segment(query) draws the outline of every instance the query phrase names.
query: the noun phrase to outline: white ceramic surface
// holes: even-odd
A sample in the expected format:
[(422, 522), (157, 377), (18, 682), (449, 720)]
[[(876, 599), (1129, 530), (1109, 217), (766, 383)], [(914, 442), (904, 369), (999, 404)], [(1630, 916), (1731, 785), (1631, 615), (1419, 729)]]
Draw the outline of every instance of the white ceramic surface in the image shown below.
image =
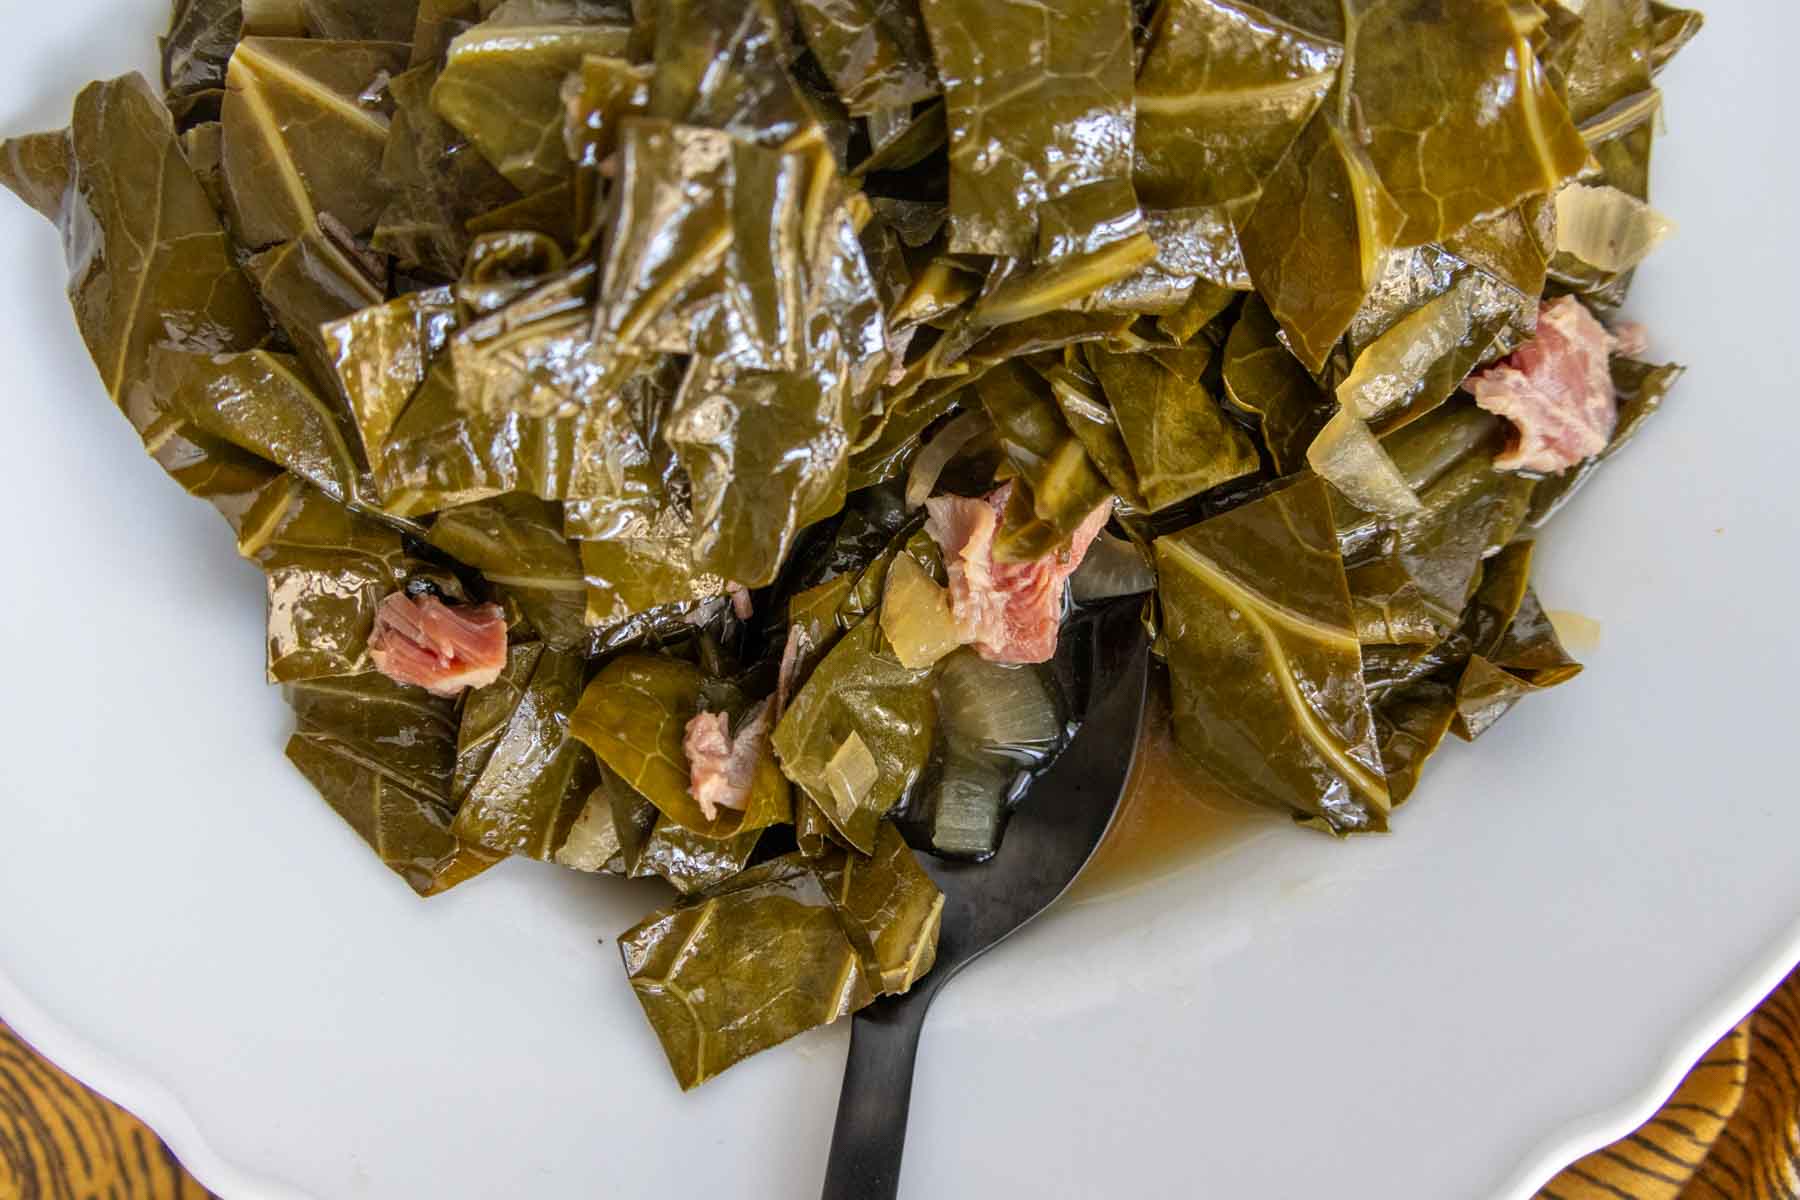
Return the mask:
[[(1796, 249), (1791, 77), (1800, 24), (1794, 5), (1714, 0), (1708, 30), (1667, 75), (1669, 134), (1658, 151), (1658, 198), (1684, 232), (1641, 273), (1634, 306), (1664, 355), (1693, 365), (1666, 415), (1562, 518), (1543, 548), (1540, 584), (1548, 605), (1600, 617), (1605, 635), (1579, 682), (1524, 706), (1473, 751), (1450, 748), (1389, 838), (1347, 843), (1275, 828), (1133, 892), (1062, 909), (962, 977), (935, 1009), (919, 1064), (905, 1196), (1513, 1196), (1647, 1116), (1692, 1060), (1800, 956), (1800, 806), (1794, 785), (1796, 634)], [(260, 679), (260, 583), (212, 514), (164, 479), (101, 393), (63, 303), (58, 242), (33, 213), (0, 196), (0, 356), (10, 374), (0, 466), (7, 534), (0, 608), (10, 670), (0, 701), (0, 1014), (57, 1060), (150, 1119), (203, 1181), (229, 1197), (733, 1196), (814, 1195), (827, 1148), (845, 1029), (805, 1036), (684, 1097), (677, 1091), (624, 981), (611, 942), (657, 893), (518, 862), (425, 905), (381, 868), (280, 757), (289, 717)], [(13, 132), (58, 125), (84, 80), (145, 64), (163, 4), (0, 2), (0, 126)]]

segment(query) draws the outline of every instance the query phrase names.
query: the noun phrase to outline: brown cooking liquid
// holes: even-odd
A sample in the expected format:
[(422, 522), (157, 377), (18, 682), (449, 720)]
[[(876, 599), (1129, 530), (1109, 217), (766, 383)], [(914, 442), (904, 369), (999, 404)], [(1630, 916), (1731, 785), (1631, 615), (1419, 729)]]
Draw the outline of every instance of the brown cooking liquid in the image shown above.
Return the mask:
[(1075, 899), (1093, 899), (1122, 891), (1242, 843), (1280, 819), (1232, 797), (1180, 751), (1173, 742), (1166, 677), (1158, 671), (1152, 677), (1138, 754), (1116, 817), (1091, 862), (1075, 883), (1071, 895)]

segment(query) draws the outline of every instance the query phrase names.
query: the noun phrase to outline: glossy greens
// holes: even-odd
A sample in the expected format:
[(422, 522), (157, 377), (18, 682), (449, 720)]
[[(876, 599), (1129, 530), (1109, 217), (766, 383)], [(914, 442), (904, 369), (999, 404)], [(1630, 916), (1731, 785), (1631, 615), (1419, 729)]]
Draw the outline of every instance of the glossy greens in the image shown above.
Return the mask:
[[(930, 670), (903, 667), (887, 645), (876, 618), (865, 617), (836, 643), (816, 668), (776, 728), (773, 743), (784, 773), (798, 785), (848, 843), (864, 854), (873, 853), (881, 819), (921, 775), (929, 762), (935, 726)], [(841, 769), (847, 744), (859, 745), (873, 760), (876, 772), (860, 786)]]
[(975, 389), (983, 408), (994, 422), (999, 443), (1017, 477), (1006, 517), (996, 538), (996, 556), (1005, 561), (1037, 558), (1065, 544), (1077, 526), (1100, 505), (1109, 501), (1110, 486), (1062, 415), (1050, 386), (1044, 380), (1016, 363), (1004, 362), (981, 378)]
[(562, 140), (562, 84), (570, 73), (579, 70), (585, 55), (618, 56), (627, 49), (631, 30), (620, 5), (583, 0), (507, 0), (480, 23), (454, 38), (448, 48), (444, 67), (431, 89), (431, 106), (440, 117), (458, 130), (491, 166), (522, 192), (533, 192), (565, 180), (573, 170)]
[[(69, 262), (68, 297), (105, 389), (166, 471), (228, 518), (241, 555), (265, 576), (266, 670), (296, 711), (288, 757), (384, 863), (421, 896), (439, 893), (508, 855), (664, 886), (679, 898), (620, 937), (627, 975), (684, 1088), (777, 1041), (913, 987), (933, 965), (944, 903), (914, 848), (979, 869), (1085, 714), (1091, 606), (1142, 596), (1179, 752), (1234, 794), (1338, 835), (1386, 829), (1447, 734), (1476, 739), (1520, 701), (1577, 675), (1531, 585), (1531, 541), (1660, 408), (1683, 368), (1645, 361), (1646, 333), (1617, 318), (1639, 262), (1669, 230), (1648, 192), (1664, 65), (1701, 27), (1700, 15), (1651, 0), (1045, 0), (1029, 5), (923, 0), (176, 0), (161, 48), (161, 94), (134, 75), (85, 88), (67, 128), (0, 143), (0, 181), (57, 227)], [(1466, 392), (1499, 359), (1552, 405), (1545, 361), (1576, 328), (1611, 354), (1609, 398), (1593, 350), (1579, 371), (1587, 458), (1549, 477), (1497, 468), (1513, 431)], [(428, 653), (468, 687), (444, 699), (386, 676), (420, 678)], [(1598, 320), (1537, 324), (1546, 299)]]
[(1174, 728), (1179, 743), (1232, 791), (1247, 800), (1292, 811), (1302, 819), (1338, 833), (1384, 829), (1390, 804), (1361, 673), (1360, 648), (1325, 484), (1308, 479), (1157, 541), (1166, 651), (1173, 678)]
[(882, 824), (871, 857), (845, 853), (830, 856), (816, 870), (863, 965), (864, 977), (876, 995), (903, 994), (933, 965), (945, 901), (893, 824)]
[(944, 87), (949, 123), (950, 247), (953, 251), (1055, 259), (1091, 254), (1141, 230), (1141, 217), (1131, 182), (1134, 55), (1127, 0), (1080, 3), (1058, 0), (1030, 6), (958, 4), (951, 0), (922, 0), (921, 7)]
[(1169, 208), (1256, 200), (1263, 184), (1332, 87), (1344, 52), (1341, 45), (1269, 19), (1254, 8), (1221, 0), (1174, 0), (1157, 8), (1148, 49), (1138, 76), (1135, 181), (1144, 203)]
[(431, 545), (482, 573), (487, 582), (515, 600), (534, 633), (557, 651), (581, 650), (591, 642), (595, 632), (586, 624), (587, 585), (576, 546), (563, 536), (560, 517), (555, 505), (516, 493), (447, 510), (436, 517), (427, 536)]
[(1256, 417), (1264, 445), (1278, 474), (1288, 474), (1304, 468), (1306, 451), (1335, 412), (1335, 401), (1289, 351), (1281, 339), (1280, 326), (1259, 294), (1246, 300), (1240, 319), (1233, 325), (1224, 352), (1222, 379), (1227, 396), (1238, 409)]
[(455, 774), (458, 809), (453, 831), (460, 840), (497, 852), (550, 860), (568, 838), (569, 830), (596, 782), (592, 756), (569, 732), (570, 715), (580, 695), (584, 662), (579, 654), (551, 649), (541, 642), (513, 646), (500, 679), (467, 697), (458, 734)]
[(290, 684), (288, 698), (296, 713), (297, 729), (287, 745), (288, 758), (346, 823), (420, 896), (437, 894), (477, 874), (498, 860), (499, 856), (458, 839), (452, 828), (455, 811), (450, 785), (455, 756), (456, 734), (452, 704), (372, 673)]
[(235, 263), (222, 224), (182, 154), (171, 118), (141, 77), (130, 75), (89, 85), (77, 98), (68, 130), (7, 142), (4, 154), (4, 182), (58, 225), (72, 254), (68, 293), (76, 321), (107, 392), (134, 425), (151, 453), (190, 492), (213, 499), (232, 517), (266, 476), (250, 457), (192, 427), (154, 382), (150, 350), (156, 346), (200, 353), (251, 349), (266, 336), (266, 320), (249, 281)]
[(370, 240), (375, 249), (394, 256), (397, 266), (445, 281), (458, 276), (470, 245), (469, 222), (518, 200), (517, 190), (483, 157), (469, 139), (437, 113), (430, 100), (440, 72), (434, 61), (416, 65), (388, 80), (386, 90), (394, 105), (380, 167), (387, 197)]
[(386, 524), (353, 511), (294, 475), (281, 475), (264, 486), (243, 519), (238, 544), (240, 553), (258, 564), (265, 573), (267, 590), (267, 671), (271, 682), (366, 672), (373, 668), (366, 648), (379, 601), (406, 582), (415, 564), (407, 558), (401, 533)]
[(1152, 510), (1165, 508), (1209, 489), (1256, 472), (1261, 465), (1249, 435), (1231, 420), (1201, 382), (1181, 377), (1146, 354), (1119, 354), (1090, 349), (1086, 358), (1112, 407), (1146, 507)]
[(331, 42), (297, 38), (247, 37), (232, 52), (222, 110), (224, 178), (235, 232), (249, 246), (261, 247), (299, 237), (319, 227), (326, 214), (355, 235), (372, 231), (386, 203), (380, 169), (390, 127), (383, 105), (364, 98), (384, 78), (405, 68), (405, 46), (375, 42)]
[(244, 27), (240, 0), (175, 0), (167, 33), (159, 38), (164, 94), (171, 109), (180, 112), (214, 97), (224, 86), (227, 63)]
[(802, 856), (790, 855), (742, 872), (716, 892), (649, 915), (618, 939), (628, 978), (682, 1088), (692, 1088), (752, 1054), (809, 1029), (857, 1011), (875, 998), (857, 953), (818, 874)]
[(805, 40), (851, 113), (871, 113), (928, 99), (939, 91), (935, 64), (916, 0), (801, 0), (794, 6)]

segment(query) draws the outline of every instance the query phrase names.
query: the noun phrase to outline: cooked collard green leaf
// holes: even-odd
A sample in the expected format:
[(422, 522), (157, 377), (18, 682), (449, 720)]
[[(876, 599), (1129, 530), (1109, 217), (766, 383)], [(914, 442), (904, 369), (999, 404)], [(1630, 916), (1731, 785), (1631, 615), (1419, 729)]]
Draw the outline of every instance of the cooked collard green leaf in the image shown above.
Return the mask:
[(158, 345), (201, 354), (250, 349), (266, 337), (267, 323), (249, 282), (237, 267), (219, 219), (184, 157), (170, 117), (141, 75), (90, 84), (77, 98), (68, 130), (9, 141), (0, 150), (0, 180), (57, 224), (71, 258), (68, 291), (77, 324), (107, 391), (145, 441), (146, 449), (191, 493), (211, 499), (235, 523), (270, 474), (250, 456), (194, 427), (157, 385), (149, 351)]
[(1293, 812), (1307, 822), (1340, 834), (1384, 829), (1390, 801), (1362, 677), (1359, 646), (1325, 484), (1313, 478), (1295, 484), (1156, 542), (1167, 658), (1172, 673), (1175, 733), (1179, 744), (1242, 799)]
[(1326, 104), (1337, 104), (1341, 126), (1353, 131), (1402, 216), (1394, 244), (1410, 246), (1441, 240), (1480, 215), (1507, 208), (1530, 196), (1550, 191), (1584, 166), (1587, 152), (1565, 106), (1549, 85), (1510, 0), (1465, 0), (1452, 15), (1439, 0), (1381, 0), (1350, 9), (1342, 76), (1347, 82)]
[(698, 569), (693, 560), (691, 530), (683, 523), (647, 531), (644, 536), (625, 536), (580, 542), (579, 553), (586, 589), (586, 611), (590, 624), (612, 624), (665, 605), (721, 598), (727, 590), (724, 578)]
[(1109, 501), (1113, 491), (1064, 420), (1051, 387), (1039, 376), (1013, 361), (1003, 362), (980, 378), (974, 390), (996, 428), (1001, 448), (1018, 477), (1005, 519), (995, 539), (995, 557), (1001, 561), (1021, 561), (1039, 557), (1067, 543), (1071, 534), (1098, 506)]
[(592, 756), (569, 732), (569, 718), (582, 690), (584, 660), (579, 654), (551, 649), (541, 642), (512, 646), (506, 667), (496, 682), (471, 694), (466, 701), (458, 737), (455, 774), (458, 809), (452, 830), (460, 840), (496, 851), (549, 861), (563, 844), (596, 782)]
[(365, 672), (373, 667), (366, 648), (380, 601), (404, 582), (409, 569), (400, 533), (392, 527), (352, 511), (294, 475), (283, 475), (265, 487), (242, 521), (238, 551), (265, 570), (268, 600), (267, 672), (271, 682)]
[[(307, 35), (312, 38), (359, 41), (370, 40), (403, 43), (410, 41), (416, 27), (419, 0), (295, 0)], [(248, 0), (253, 10), (260, 5), (266, 5), (269, 0)]]
[(939, 89), (931, 49), (916, 0), (796, 0), (795, 11), (807, 43), (851, 113), (862, 114), (909, 105), (936, 95)]
[(223, 90), (228, 60), (244, 28), (240, 0), (175, 0), (168, 32), (159, 39), (164, 95), (171, 108), (177, 110), (205, 94)]
[(433, 359), (445, 349), (457, 323), (451, 291), (445, 288), (410, 293), (380, 306), (370, 307), (320, 328), (337, 384), (348, 401), (369, 466), (379, 474), (382, 470), (388, 438), (397, 421), (425, 380)]
[(1335, 82), (1343, 46), (1275, 21), (1253, 7), (1228, 0), (1171, 0), (1159, 7), (1151, 29), (1151, 43), (1138, 76), (1135, 182), (1144, 203), (1169, 209), (1253, 199)]
[(557, 506), (528, 496), (512, 494), (440, 512), (426, 536), (430, 544), (481, 572), (485, 580), (516, 600), (533, 630), (546, 644), (559, 651), (580, 650), (592, 641), (592, 631), (585, 621), (587, 588), (577, 547), (564, 538)]
[(772, 0), (659, 0), (656, 6), (650, 116), (720, 130), (771, 149), (798, 149), (823, 138), (816, 119), (786, 70), (789, 54), (780, 31), (782, 18)]
[(623, 119), (647, 112), (652, 68), (620, 57), (590, 54), (583, 57), (579, 70), (565, 79), (562, 88), (564, 145), (575, 171), (573, 176), (575, 219), (583, 239), (597, 238), (603, 213), (599, 202), (607, 184), (605, 176), (615, 170), (610, 160), (618, 145)]
[(250, 247), (261, 247), (297, 238), (319, 228), (326, 213), (355, 236), (371, 232), (387, 202), (380, 169), (389, 131), (386, 111), (362, 98), (378, 79), (400, 73), (407, 65), (404, 45), (378, 42), (343, 42), (290, 38), (246, 37), (232, 53), (222, 111), (224, 172), (235, 233)]
[(1228, 398), (1240, 410), (1257, 415), (1264, 444), (1279, 476), (1304, 469), (1306, 451), (1335, 411), (1335, 402), (1280, 340), (1280, 327), (1259, 294), (1248, 298), (1225, 346), (1222, 376)]
[(1501, 356), (1534, 327), (1537, 301), (1477, 268), (1461, 265), (1437, 292), (1375, 333), (1379, 320), (1352, 326), (1352, 338), (1369, 337), (1358, 349), (1349, 374), (1335, 389), (1340, 407), (1385, 433), (1419, 418), (1450, 398), (1477, 365)]
[(1662, 3), (1658, 0), (1651, 0), (1650, 9), (1654, 21), (1653, 70), (1658, 72), (1690, 41), (1700, 32), (1704, 24), (1704, 17), (1701, 12)]
[(1261, 463), (1249, 436), (1226, 415), (1202, 383), (1183, 379), (1146, 354), (1118, 354), (1088, 346), (1085, 358), (1104, 389), (1131, 457), (1144, 502), (1154, 512), (1229, 481), (1256, 473)]
[(309, 232), (296, 240), (278, 245), (250, 258), (246, 265), (267, 308), (304, 363), (309, 382), (319, 388), (332, 389), (335, 379), (331, 356), (320, 330), (323, 326), (385, 301), (388, 271), (384, 257), (367, 255), (323, 233)]
[(1082, 444), (1094, 466), (1121, 500), (1133, 509), (1144, 511), (1150, 507), (1140, 490), (1135, 466), (1115, 412), (1109, 405), (1100, 383), (1078, 351), (1071, 349), (1061, 361), (1041, 368), (1067, 424)]
[(524, 416), (518, 413), (474, 414), (463, 409), (457, 378), (448, 360), (434, 362), (420, 385), (395, 418), (380, 453), (375, 479), (386, 511), (409, 517), (518, 490), (543, 499), (581, 498), (599, 493), (603, 486), (607, 442), (614, 425), (612, 414), (601, 408), (551, 416)]
[(725, 883), (744, 869), (764, 831), (756, 829), (722, 838), (711, 838), (686, 828), (660, 811), (612, 770), (603, 768), (603, 792), (608, 795), (626, 875), (636, 878), (660, 877), (684, 897), (694, 895)]
[(1089, 253), (1140, 230), (1142, 221), (1131, 185), (1134, 57), (1128, 0), (1051, 0), (1035, 5), (966, 5), (947, 0), (922, 0), (921, 8), (943, 82), (950, 124), (950, 247), (955, 252), (1055, 259)]
[[(1196, 300), (1196, 292), (1209, 293), (1248, 290), (1250, 283), (1230, 211), (1222, 206), (1173, 209), (1147, 209), (1144, 223), (1154, 252), (1151, 260), (1136, 270), (1096, 289), (1081, 303), (1085, 308), (1173, 317)], [(1174, 340), (1185, 343), (1222, 305)]]
[[(775, 728), (774, 745), (783, 772), (805, 792), (844, 839), (863, 853), (873, 853), (880, 820), (912, 786), (926, 768), (934, 739), (935, 711), (931, 688), (931, 670), (904, 668), (886, 644), (875, 617), (865, 617), (836, 643), (810, 675)], [(832, 763), (852, 737), (859, 741), (876, 762), (877, 776), (866, 789), (855, 793), (833, 787)]]
[(297, 730), (287, 744), (287, 757), (376, 854), (420, 896), (435, 895), (483, 871), (502, 856), (460, 841), (452, 831), (454, 808), (449, 789), (457, 736), (453, 703), (371, 673), (290, 684), (287, 696), (297, 715)]
[[(1567, 682), (1583, 669), (1565, 653), (1528, 582), (1533, 542), (1513, 543), (1489, 564), (1474, 605), (1486, 610), (1491, 633), (1471, 643), (1471, 655), (1456, 688), (1453, 730), (1460, 737), (1473, 742), (1527, 695)], [(1473, 620), (1464, 627), (1480, 627)]]
[(431, 104), (432, 90), (440, 74), (434, 60), (392, 77), (386, 88), (395, 105), (380, 167), (388, 196), (371, 239), (375, 249), (394, 255), (401, 267), (445, 280), (456, 278), (462, 267), (470, 244), (466, 226), (479, 216), (499, 210), (517, 199), (518, 193), (456, 128), (439, 116)]
[(1406, 215), (1382, 182), (1366, 150), (1327, 104), (1311, 119), (1266, 182), (1260, 199), (1240, 231), (1245, 262), (1256, 288), (1282, 326), (1291, 349), (1310, 372), (1318, 374), (1333, 346), (1347, 329), (1381, 271), (1388, 251), (1395, 246)]
[(621, 56), (627, 49), (630, 30), (618, 6), (589, 0), (506, 0), (479, 24), (457, 36), (450, 45), (443, 69), (432, 88), (430, 101), (437, 114), (463, 134), (488, 162), (514, 186), (527, 194), (568, 179), (573, 168), (563, 141), (562, 85), (566, 77), (580, 68), (585, 55)]
[(341, 504), (362, 501), (368, 491), (348, 416), (308, 385), (297, 359), (260, 350), (231, 354), (204, 354), (159, 348), (152, 350), (150, 367), (155, 387), (194, 428), (289, 470)]
[(1453, 630), (1480, 576), (1482, 562), (1510, 543), (1523, 523), (1534, 487), (1532, 481), (1492, 468), (1492, 447), (1478, 447), (1418, 492), (1422, 510), (1393, 520), (1336, 513), (1339, 526), (1373, 519), (1381, 532), (1346, 555), (1350, 590), (1359, 636), (1367, 643), (1435, 644)]
[(808, 162), (803, 156), (783, 155), (714, 130), (629, 118), (620, 133), (618, 205), (606, 239), (613, 246), (600, 287), (601, 329), (629, 348), (724, 357), (749, 370), (792, 370), (800, 360), (801, 275), (793, 254), (800, 237)]
[(618, 938), (626, 972), (682, 1088), (692, 1088), (749, 1055), (862, 1008), (874, 998), (859, 957), (814, 869), (797, 853), (746, 870), (712, 893), (653, 913)]
[(826, 857), (815, 869), (861, 959), (866, 980), (878, 995), (903, 994), (933, 966), (944, 903), (943, 895), (919, 864), (914, 852), (890, 822), (880, 824), (872, 856), (841, 852)]

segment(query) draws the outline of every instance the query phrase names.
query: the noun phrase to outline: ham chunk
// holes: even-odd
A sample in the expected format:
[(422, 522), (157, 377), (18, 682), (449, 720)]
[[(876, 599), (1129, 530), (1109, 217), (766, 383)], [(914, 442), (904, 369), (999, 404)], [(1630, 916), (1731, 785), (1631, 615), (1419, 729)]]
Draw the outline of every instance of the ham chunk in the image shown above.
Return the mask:
[(780, 663), (776, 696), (765, 700), (747, 713), (735, 738), (730, 735), (728, 718), (724, 713), (702, 712), (691, 718), (685, 729), (683, 747), (690, 768), (690, 792), (709, 821), (715, 819), (721, 808), (742, 811), (747, 806), (756, 771), (794, 688), (799, 666), (810, 648), (810, 640), (800, 626), (791, 627)]
[(709, 821), (716, 818), (720, 809), (742, 810), (747, 807), (756, 772), (767, 750), (775, 721), (775, 703), (767, 698), (746, 714), (735, 737), (731, 736), (727, 715), (721, 712), (700, 712), (689, 720), (682, 745), (690, 768), (690, 792)]
[(727, 591), (734, 614), (741, 620), (748, 621), (754, 614), (753, 600), (749, 591), (734, 582), (727, 585)]
[(1648, 328), (1639, 322), (1628, 321), (1620, 323), (1613, 327), (1612, 332), (1616, 342), (1615, 353), (1626, 357), (1637, 358), (1648, 352), (1650, 343)]
[(506, 663), (507, 633), (503, 611), (496, 605), (448, 606), (432, 594), (414, 598), (400, 590), (384, 598), (378, 608), (368, 648), (378, 670), (398, 683), (420, 686), (435, 695), (453, 698), (467, 688), (484, 686), (494, 681)]
[(1481, 408), (1505, 418), (1514, 428), (1514, 436), (1494, 464), (1499, 469), (1555, 474), (1598, 454), (1608, 445), (1617, 422), (1617, 399), (1610, 372), (1609, 357), (1618, 344), (1614, 336), (1574, 297), (1563, 297), (1541, 305), (1535, 336), (1508, 358), (1472, 376), (1465, 385)]
[(943, 551), (958, 634), (986, 660), (1003, 663), (1042, 663), (1054, 657), (1067, 579), (1080, 564), (1089, 546), (1111, 515), (1111, 501), (1096, 508), (1073, 533), (1068, 550), (1025, 562), (1005, 563), (993, 561), (993, 543), (1012, 487), (1008, 483), (985, 498), (935, 497), (928, 500), (926, 529)]

